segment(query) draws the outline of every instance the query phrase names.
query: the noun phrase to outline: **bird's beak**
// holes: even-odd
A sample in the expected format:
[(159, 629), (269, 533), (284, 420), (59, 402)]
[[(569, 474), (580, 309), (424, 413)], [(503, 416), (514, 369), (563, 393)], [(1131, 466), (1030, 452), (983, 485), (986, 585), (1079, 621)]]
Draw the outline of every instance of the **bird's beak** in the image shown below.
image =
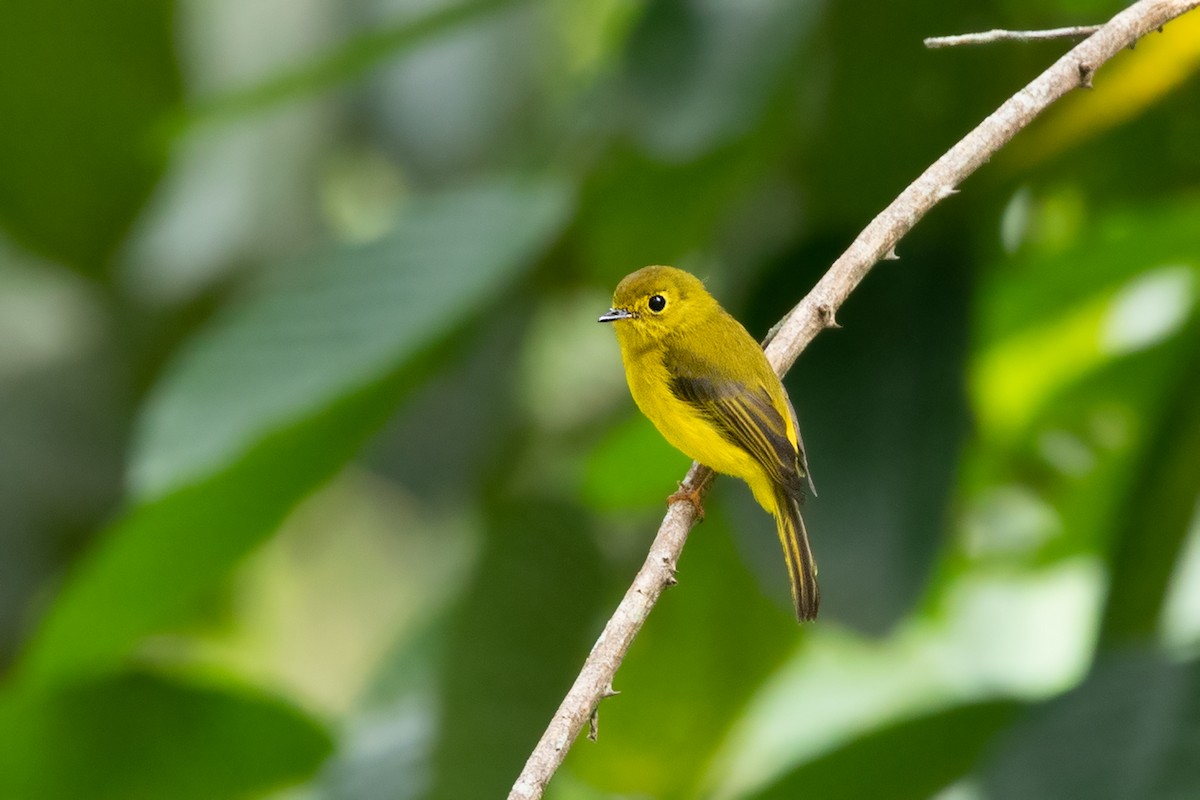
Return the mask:
[(636, 314), (625, 309), (617, 308), (610, 308), (610, 310), (599, 317), (598, 322), (611, 322), (620, 320), (636, 318)]

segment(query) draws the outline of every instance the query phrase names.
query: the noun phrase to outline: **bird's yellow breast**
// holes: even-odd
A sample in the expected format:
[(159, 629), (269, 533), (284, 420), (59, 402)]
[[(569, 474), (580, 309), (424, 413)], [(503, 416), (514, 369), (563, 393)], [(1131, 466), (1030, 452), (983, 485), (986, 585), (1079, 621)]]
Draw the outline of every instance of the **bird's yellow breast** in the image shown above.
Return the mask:
[(638, 348), (635, 343), (622, 338), (621, 351), (631, 395), (642, 412), (671, 444), (689, 457), (719, 472), (741, 478), (749, 484), (760, 504), (769, 509), (773, 508), (772, 483), (763, 467), (745, 450), (729, 442), (720, 431), (691, 405), (675, 396), (670, 390), (671, 376), (663, 361), (663, 351), (658, 348)]

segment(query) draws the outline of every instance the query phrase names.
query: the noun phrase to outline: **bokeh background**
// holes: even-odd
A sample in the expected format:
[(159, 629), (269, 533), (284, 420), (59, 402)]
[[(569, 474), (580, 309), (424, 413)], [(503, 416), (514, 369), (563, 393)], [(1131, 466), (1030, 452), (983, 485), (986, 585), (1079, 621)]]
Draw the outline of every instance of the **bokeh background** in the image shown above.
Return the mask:
[[(752, 0), (179, 0), (48, 1), (0, 6), (0, 798), (461, 799), (503, 797), (642, 558), (687, 460), (664, 444), (628, 398), (611, 329), (595, 324), (620, 276), (651, 262), (695, 271), (757, 337), (797, 302), (868, 220), (950, 144), (1066, 49), (1064, 42), (927, 52), (925, 35), (1104, 21), (1122, 5), (1108, 0), (993, 0), (984, 3)], [(773, 524), (736, 481), (718, 480), (669, 590), (636, 641), (599, 716), (599, 742), (579, 741), (550, 788), (549, 798), (1193, 798), (1200, 792), (1200, 17), (1193, 12), (1119, 56), (992, 160), (900, 244), (900, 261), (880, 264), (788, 375), (820, 495), (807, 508), (825, 598), (819, 623), (795, 625)]]

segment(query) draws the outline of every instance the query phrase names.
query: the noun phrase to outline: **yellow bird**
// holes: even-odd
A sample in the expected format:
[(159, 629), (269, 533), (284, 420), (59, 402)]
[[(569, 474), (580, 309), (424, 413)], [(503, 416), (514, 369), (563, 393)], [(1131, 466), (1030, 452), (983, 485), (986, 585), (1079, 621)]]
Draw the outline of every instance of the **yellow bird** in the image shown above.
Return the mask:
[[(615, 289), (612, 308), (598, 320), (614, 323), (629, 387), (636, 404), (670, 443), (686, 455), (718, 472), (742, 478), (750, 487), (758, 503), (775, 517), (786, 561), (797, 620), (815, 620), (819, 605), (817, 571), (800, 511), (806, 483), (812, 485), (795, 413), (785, 390), (756, 341), (737, 320), (727, 313), (694, 275), (669, 266), (648, 266), (625, 277)], [(682, 493), (671, 498), (688, 498), (699, 508), (698, 495)]]

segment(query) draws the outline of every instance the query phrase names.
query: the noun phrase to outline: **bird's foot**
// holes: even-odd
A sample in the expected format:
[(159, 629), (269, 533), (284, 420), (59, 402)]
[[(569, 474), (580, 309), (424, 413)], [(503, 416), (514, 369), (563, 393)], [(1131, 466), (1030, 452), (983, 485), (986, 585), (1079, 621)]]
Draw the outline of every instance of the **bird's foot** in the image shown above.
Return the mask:
[(684, 483), (680, 481), (678, 491), (669, 496), (666, 501), (668, 506), (678, 501), (686, 501), (690, 503), (695, 511), (697, 522), (703, 522), (705, 515), (701, 500), (702, 494), (700, 490), (692, 487), (685, 487)]

